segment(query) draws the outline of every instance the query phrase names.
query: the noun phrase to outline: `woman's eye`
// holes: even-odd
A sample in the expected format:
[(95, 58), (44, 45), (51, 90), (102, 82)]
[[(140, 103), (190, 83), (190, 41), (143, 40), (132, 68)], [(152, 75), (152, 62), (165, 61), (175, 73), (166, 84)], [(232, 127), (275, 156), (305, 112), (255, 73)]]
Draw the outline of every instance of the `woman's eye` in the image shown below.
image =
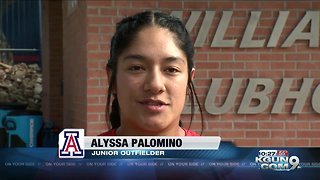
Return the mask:
[(133, 71), (139, 71), (143, 70), (143, 67), (138, 65), (136, 65), (129, 67), (128, 70)]
[(170, 67), (169, 69), (168, 67), (165, 71), (169, 73), (176, 73), (180, 71), (176, 68)]

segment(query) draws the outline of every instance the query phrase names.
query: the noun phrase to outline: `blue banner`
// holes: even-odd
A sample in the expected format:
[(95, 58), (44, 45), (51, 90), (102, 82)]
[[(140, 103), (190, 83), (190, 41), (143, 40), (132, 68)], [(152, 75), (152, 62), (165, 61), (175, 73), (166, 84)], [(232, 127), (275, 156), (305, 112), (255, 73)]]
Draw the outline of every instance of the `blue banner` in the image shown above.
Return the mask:
[(93, 151), (86, 150), (84, 159), (58, 159), (58, 148), (4, 148), (0, 149), (0, 179), (14, 179), (18, 178), (31, 179), (45, 179), (49, 178), (54, 179), (68, 178), (121, 179), (155, 179), (159, 178), (172, 179), (264, 179), (274, 178), (317, 179), (320, 177), (320, 148), (240, 148), (224, 142), (220, 145), (219, 150), (158, 150), (163, 151), (164, 155), (153, 156), (149, 152), (157, 150), (144, 150), (149, 155), (133, 154), (143, 150), (113, 150), (106, 155), (92, 155)]

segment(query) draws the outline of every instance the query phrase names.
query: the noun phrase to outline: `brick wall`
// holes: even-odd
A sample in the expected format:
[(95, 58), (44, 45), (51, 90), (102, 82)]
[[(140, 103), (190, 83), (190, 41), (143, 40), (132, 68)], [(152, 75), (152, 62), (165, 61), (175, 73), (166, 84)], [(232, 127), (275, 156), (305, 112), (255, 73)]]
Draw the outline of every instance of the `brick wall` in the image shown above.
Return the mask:
[(43, 83), (44, 94), (42, 104), (42, 109), (45, 120), (50, 120), (54, 122), (55, 126), (62, 127), (63, 123), (63, 100), (61, 92), (62, 84), (63, 69), (62, 60), (63, 53), (62, 48), (63, 43), (62, 42), (63, 37), (62, 34), (62, 3), (59, 1), (43, 1), (42, 5), (43, 9), (42, 14), (43, 19), (42, 24), (43, 31), (42, 42), (42, 61)]
[(63, 76), (63, 97), (64, 95), (63, 102), (64, 106), (63, 115), (64, 122), (62, 127), (75, 128), (86, 128), (87, 124), (86, 118), (87, 110), (87, 83), (87, 52), (86, 45), (87, 41), (86, 36), (86, 1), (78, 1), (79, 3), (74, 6), (74, 8), (68, 7), (71, 5), (67, 3), (71, 2), (73, 1), (62, 1), (63, 9), (63, 67), (64, 71)]
[[(77, 108), (79, 104), (73, 104), (67, 112), (78, 109), (77, 114), (86, 106), (87, 126), (87, 135), (95, 135), (107, 129), (104, 112), (106, 99), (107, 79), (104, 68), (109, 54), (110, 39), (115, 30), (115, 24), (123, 17), (144, 10), (160, 10), (164, 12), (183, 11), (183, 18), (185, 22), (193, 9), (203, 12), (191, 33), (192, 37), (196, 37), (206, 10), (216, 11), (211, 27), (203, 46), (196, 48), (195, 63), (197, 68), (195, 84), (202, 104), (204, 103), (212, 78), (223, 78), (223, 85), (220, 89), (217, 104), (223, 101), (230, 87), (232, 78), (268, 78), (273, 80), (276, 85), (270, 96), (273, 102), (279, 90), (282, 78), (295, 78), (295, 83), (291, 88), (297, 90), (300, 86), (303, 78), (315, 78), (311, 91), (320, 83), (320, 53), (319, 48), (310, 48), (307, 40), (297, 41), (289, 48), (280, 48), (281, 44), (303, 17), (306, 10), (320, 10), (320, 2), (316, 1), (202, 1), (171, 1), (167, 2), (161, 1), (86, 1), (85, 9), (78, 10), (85, 14), (86, 24), (81, 23), (65, 22), (66, 27), (77, 28), (77, 31), (86, 31), (86, 43), (81, 36), (68, 41), (68, 33), (65, 42), (67, 44), (72, 42), (73, 47), (64, 46), (73, 56), (64, 57), (65, 61), (72, 58), (72, 62), (78, 65), (76, 69), (72, 69), (71, 65), (65, 69), (72, 72), (81, 71), (80, 76), (68, 78), (76, 78), (78, 83), (86, 82), (83, 86), (70, 88), (74, 97), (81, 88), (86, 88), (87, 93), (85, 99), (86, 104), (81, 104), (81, 109)], [(301, 114), (290, 114), (294, 101), (288, 100), (281, 114), (271, 114), (270, 110), (273, 104), (271, 103), (265, 112), (257, 114), (236, 114), (248, 81), (244, 81), (233, 108), (226, 113), (219, 115), (211, 115), (205, 112), (205, 124), (204, 135), (220, 135), (223, 140), (235, 142), (238, 146), (320, 146), (320, 116), (311, 107), (311, 92)], [(262, 48), (238, 48), (252, 10), (262, 11), (259, 23), (252, 39), (266, 39), (267, 43), (277, 18), (279, 10), (286, 10), (290, 12), (285, 28), (276, 47), (267, 48), (265, 44)], [(213, 38), (222, 15), (223, 10), (234, 11), (224, 39), (237, 39), (235, 47), (223, 48), (216, 48), (210, 47)], [(199, 131), (201, 125), (198, 113), (191, 129)], [(86, 47), (80, 49), (73, 46), (79, 47), (81, 43), (85, 43)], [(188, 121), (189, 115), (183, 115), (184, 121)], [(69, 104), (79, 98), (69, 99)], [(86, 78), (84, 72), (85, 66), (87, 69)]]

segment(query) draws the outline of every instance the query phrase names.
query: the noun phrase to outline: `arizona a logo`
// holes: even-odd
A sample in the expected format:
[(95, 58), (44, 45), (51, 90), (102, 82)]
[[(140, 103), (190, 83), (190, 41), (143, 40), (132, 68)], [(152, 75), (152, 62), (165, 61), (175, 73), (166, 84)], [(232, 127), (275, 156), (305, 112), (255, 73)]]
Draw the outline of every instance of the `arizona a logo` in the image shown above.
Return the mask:
[(58, 155), (59, 153), (59, 158), (83, 158), (84, 156), (84, 129), (64, 129), (59, 135), (59, 150)]

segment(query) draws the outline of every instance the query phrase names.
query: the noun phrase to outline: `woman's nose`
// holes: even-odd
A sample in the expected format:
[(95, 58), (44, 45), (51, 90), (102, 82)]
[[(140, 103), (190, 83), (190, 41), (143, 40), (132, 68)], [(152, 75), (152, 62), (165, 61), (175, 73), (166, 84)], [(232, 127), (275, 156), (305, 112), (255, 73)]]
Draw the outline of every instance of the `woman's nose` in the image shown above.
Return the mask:
[(164, 92), (166, 90), (164, 80), (163, 75), (160, 70), (152, 70), (147, 75), (145, 83), (144, 88), (145, 91), (149, 91), (153, 93), (154, 94), (158, 94)]

